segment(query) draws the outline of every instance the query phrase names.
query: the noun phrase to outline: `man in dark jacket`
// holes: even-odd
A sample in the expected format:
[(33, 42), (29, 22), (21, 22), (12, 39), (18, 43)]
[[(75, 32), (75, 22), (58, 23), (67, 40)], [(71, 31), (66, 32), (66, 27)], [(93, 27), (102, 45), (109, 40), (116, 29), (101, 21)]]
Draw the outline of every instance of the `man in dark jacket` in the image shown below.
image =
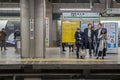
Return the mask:
[(81, 37), (80, 32), (80, 28), (77, 28), (77, 30), (75, 34), (76, 46), (77, 50), (76, 51), (76, 56), (78, 60), (79, 57), (79, 52), (81, 41), (82, 40)]
[(95, 56), (97, 56), (98, 50), (99, 45), (100, 41), (99, 37), (102, 31), (105, 30), (106, 34), (107, 32), (107, 31), (104, 27), (103, 29), (103, 25), (100, 23), (98, 24), (98, 28), (95, 32), (96, 40), (97, 47), (96, 48), (96, 52)]
[(88, 28), (87, 28), (84, 30), (86, 43), (86, 48), (89, 48), (89, 55), (91, 59), (92, 56), (91, 49), (93, 49), (93, 45), (94, 37), (94, 31), (92, 29), (92, 24), (88, 24)]
[(2, 28), (2, 32), (1, 30), (0, 34), (1, 46), (1, 52), (2, 50), (3, 46), (5, 51), (6, 49), (6, 37), (7, 35), (4, 28)]

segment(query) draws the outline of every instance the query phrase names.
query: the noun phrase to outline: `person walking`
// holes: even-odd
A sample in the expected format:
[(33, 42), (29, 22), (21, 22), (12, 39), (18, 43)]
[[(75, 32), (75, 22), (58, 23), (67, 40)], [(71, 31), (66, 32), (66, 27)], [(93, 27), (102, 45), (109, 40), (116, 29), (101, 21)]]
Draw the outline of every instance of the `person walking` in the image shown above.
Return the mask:
[(4, 46), (4, 51), (7, 50), (6, 47), (6, 36), (7, 36), (6, 32), (4, 28), (3, 27), (1, 32), (0, 30), (0, 34), (1, 46), (1, 52), (3, 49)]

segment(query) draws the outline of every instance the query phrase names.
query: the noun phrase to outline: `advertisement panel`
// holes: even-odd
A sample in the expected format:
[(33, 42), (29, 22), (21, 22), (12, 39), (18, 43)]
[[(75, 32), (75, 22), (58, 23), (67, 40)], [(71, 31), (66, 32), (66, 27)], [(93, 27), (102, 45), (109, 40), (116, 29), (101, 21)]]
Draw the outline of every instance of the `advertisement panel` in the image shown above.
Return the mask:
[(107, 53), (117, 53), (117, 47), (118, 49), (117, 44), (117, 23), (115, 22), (105, 22), (104, 24), (104, 28), (108, 29), (107, 30), (107, 43), (108, 41), (107, 50), (108, 48)]
[(65, 43), (74, 43), (75, 41), (75, 40), (74, 36), (77, 28), (80, 27), (80, 21), (63, 21), (62, 24), (62, 42)]
[(88, 27), (89, 22), (85, 21), (81, 21), (81, 31), (84, 32), (84, 29)]

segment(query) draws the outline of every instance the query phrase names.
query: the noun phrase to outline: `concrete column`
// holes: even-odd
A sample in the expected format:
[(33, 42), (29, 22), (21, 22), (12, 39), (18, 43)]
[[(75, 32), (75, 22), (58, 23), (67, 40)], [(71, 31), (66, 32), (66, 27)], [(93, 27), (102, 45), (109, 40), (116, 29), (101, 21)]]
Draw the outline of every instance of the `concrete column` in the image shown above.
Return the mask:
[(54, 27), (53, 26), (52, 13), (52, 4), (47, 0), (46, 1), (46, 5), (47, 3), (46, 8), (46, 17), (50, 18), (49, 19), (49, 46), (52, 47), (53, 45), (53, 31), (54, 33), (53, 29)]
[(30, 47), (29, 42), (30, 42), (29, 37), (29, 5), (28, 0), (20, 0), (21, 10), (21, 45), (22, 53), (22, 57), (24, 57), (28, 58), (29, 56), (29, 45)]
[(29, 11), (30, 17), (29, 21), (30, 19), (30, 58), (33, 58), (35, 54), (34, 53), (34, 0), (29, 0), (29, 6), (30, 10)]
[(45, 6), (45, 0), (34, 0), (35, 2), (35, 57), (37, 58), (41, 58), (45, 57), (45, 51), (44, 53), (45, 49), (45, 28), (44, 24), (45, 16), (44, 17), (45, 13), (45, 8), (44, 10)]

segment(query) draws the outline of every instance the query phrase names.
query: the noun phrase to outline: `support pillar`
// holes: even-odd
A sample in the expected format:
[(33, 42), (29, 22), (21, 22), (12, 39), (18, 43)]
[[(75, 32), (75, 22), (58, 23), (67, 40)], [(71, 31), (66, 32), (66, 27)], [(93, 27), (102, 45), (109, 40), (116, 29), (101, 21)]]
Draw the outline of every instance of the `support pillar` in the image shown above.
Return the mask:
[(21, 32), (22, 44), (21, 49), (22, 47), (22, 57), (27, 58), (44, 58), (45, 56), (45, 26), (44, 21), (45, 23), (44, 19), (45, 21), (45, 0), (22, 0), (20, 1), (21, 5)]
[(35, 57), (38, 58), (45, 58), (45, 26), (44, 21), (45, 23), (44, 19), (45, 21), (45, 0), (34, 0), (35, 2)]
[(46, 8), (46, 17), (50, 18), (49, 19), (49, 47), (53, 47), (53, 34), (56, 32), (53, 31), (54, 27), (53, 26), (52, 13), (52, 3), (51, 3), (47, 0), (46, 1), (46, 5), (47, 3)]
[(29, 48), (30, 46), (29, 33), (29, 25), (30, 27), (29, 22), (29, 4), (28, 0), (20, 0), (21, 8), (21, 50), (22, 50), (21, 54), (22, 52), (21, 56), (25, 58), (28, 58), (29, 56), (29, 52), (30, 52)]
[(34, 58), (35, 54), (34, 49), (35, 51), (34, 46), (34, 27), (35, 26), (34, 22), (35, 24), (34, 19), (35, 18), (34, 15), (35, 14), (34, 11), (35, 13), (34, 8), (35, 3), (34, 5), (34, 0), (29, 0), (29, 5), (30, 11), (29, 9), (30, 18), (29, 16), (30, 20), (29, 18), (30, 22), (30, 58)]

